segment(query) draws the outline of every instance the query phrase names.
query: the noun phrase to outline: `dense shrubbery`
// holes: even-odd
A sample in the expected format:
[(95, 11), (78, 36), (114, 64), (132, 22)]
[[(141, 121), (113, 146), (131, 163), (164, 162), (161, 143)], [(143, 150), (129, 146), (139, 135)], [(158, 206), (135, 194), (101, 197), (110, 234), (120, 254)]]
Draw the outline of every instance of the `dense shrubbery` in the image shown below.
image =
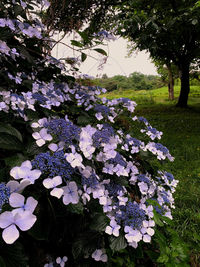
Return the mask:
[[(0, 256), (1, 266), (70, 266), (117, 266), (139, 264), (146, 264), (150, 261), (170, 262), (162, 258), (163, 238), (152, 241), (155, 232), (171, 219), (171, 210), (174, 206), (173, 194), (177, 183), (172, 174), (158, 168), (159, 164), (149, 164), (157, 159), (162, 162), (166, 159), (173, 160), (167, 148), (153, 140), (161, 138), (162, 133), (153, 128), (144, 118), (134, 116), (135, 102), (122, 98), (110, 101), (106, 99), (99, 100), (98, 96), (102, 91), (100, 87), (82, 86), (76, 83), (74, 78), (67, 75), (65, 67), (55, 59), (44, 53), (44, 49), (50, 41), (45, 35), (45, 29), (37, 19), (30, 20), (27, 15), (35, 1), (15, 1), (3, 0), (0, 7), (0, 29), (1, 33), (0, 50), (0, 58), (2, 66), (0, 96), (0, 187), (1, 203), (0, 226), (2, 233)], [(172, 256), (174, 262), (182, 262), (185, 253), (181, 252)], [(130, 135), (127, 117), (135, 126), (134, 136)], [(157, 250), (160, 246), (161, 258)]]
[(121, 75), (117, 75), (113, 77), (108, 77), (104, 74), (102, 78), (96, 79), (94, 80), (94, 84), (99, 85), (106, 88), (107, 91), (112, 91), (118, 89), (123, 89), (144, 90), (148, 90), (158, 88), (164, 86), (165, 82), (163, 82), (161, 78), (159, 76), (153, 75), (145, 75), (141, 73), (135, 72), (133, 72), (133, 73), (128, 76), (130, 77), (128, 77)]

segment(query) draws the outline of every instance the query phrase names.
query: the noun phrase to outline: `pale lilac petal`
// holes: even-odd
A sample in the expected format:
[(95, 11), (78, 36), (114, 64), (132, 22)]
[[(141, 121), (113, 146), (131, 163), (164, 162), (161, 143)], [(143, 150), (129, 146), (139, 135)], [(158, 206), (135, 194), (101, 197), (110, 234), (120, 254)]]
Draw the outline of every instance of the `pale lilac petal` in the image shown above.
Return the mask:
[(150, 243), (151, 239), (152, 238), (148, 235), (146, 233), (143, 237), (143, 241), (147, 243)]
[(107, 262), (108, 258), (106, 254), (103, 254), (101, 257), (101, 261), (103, 262)]
[(53, 180), (54, 186), (58, 186), (58, 185), (62, 184), (62, 180), (61, 176), (56, 176), (51, 180)]
[(6, 211), (4, 213), (0, 214), (0, 228), (4, 228), (3, 229), (7, 227), (13, 223), (14, 221), (13, 215), (12, 212)]
[(19, 176), (18, 170), (19, 172), (20, 167), (15, 167), (11, 169), (10, 174), (13, 178), (17, 179), (21, 178)]
[(18, 193), (13, 193), (10, 195), (9, 202), (10, 206), (14, 208), (21, 207), (24, 205), (25, 198), (24, 197), (24, 196)]
[(27, 211), (26, 211), (22, 214), (16, 214), (15, 217), (15, 223), (22, 231), (26, 231), (30, 229), (32, 227), (36, 220), (37, 219), (36, 216)]
[(20, 186), (19, 182), (15, 181), (10, 181), (6, 184), (6, 188), (7, 186), (9, 188), (11, 193), (15, 191), (18, 191), (19, 186)]
[(23, 182), (22, 180), (20, 183), (16, 181), (9, 181), (6, 185), (10, 190), (11, 193), (16, 192), (21, 193), (25, 187), (29, 185), (31, 183), (27, 180)]
[(36, 138), (36, 140), (41, 138), (40, 134), (38, 132), (34, 132), (32, 135), (35, 140)]
[(76, 184), (77, 183), (73, 181), (69, 183), (69, 186), (70, 190), (75, 191), (79, 190), (78, 189)]
[(26, 167), (19, 167), (18, 172), (18, 177), (21, 178), (26, 178), (27, 175), (30, 171), (30, 169)]
[(51, 195), (58, 198), (58, 199), (62, 196), (64, 191), (62, 190), (64, 189), (59, 188), (55, 188), (50, 192), (50, 196)]
[(31, 126), (33, 128), (37, 128), (41, 126), (37, 123), (32, 123)]
[(44, 139), (48, 141), (50, 141), (54, 138), (49, 134), (45, 135), (45, 138)]
[(68, 259), (68, 257), (66, 256), (65, 257), (64, 255), (63, 260), (65, 263)]
[(59, 256), (56, 260), (56, 263), (59, 264), (61, 263), (61, 258)]
[(3, 230), (2, 237), (4, 241), (8, 244), (11, 244), (15, 242), (19, 237), (19, 232), (15, 225), (13, 224), (11, 225), (7, 228)]
[(38, 139), (36, 142), (39, 147), (43, 146), (45, 143), (46, 142), (42, 139)]
[(42, 173), (40, 170), (36, 169), (35, 169), (31, 171), (30, 171), (29, 175), (31, 180), (35, 180), (39, 178)]
[(46, 178), (48, 179), (43, 180), (43, 184), (45, 188), (49, 189), (54, 187), (54, 184), (52, 179), (50, 178)]
[(107, 226), (105, 232), (110, 235), (112, 235), (112, 228), (109, 226)]
[(154, 229), (150, 228), (148, 228), (147, 231), (147, 233), (149, 236), (153, 236), (155, 232)]
[(53, 143), (52, 143), (48, 145), (48, 148), (52, 151), (54, 152), (57, 151), (58, 147), (57, 144)]
[(42, 139), (47, 140), (49, 141), (53, 139), (51, 135), (47, 133), (47, 129), (43, 128), (42, 131), (41, 129), (39, 133)]
[(27, 167), (28, 169), (32, 169), (32, 165), (30, 161), (28, 160), (24, 162), (21, 164), (21, 167)]
[(33, 213), (38, 203), (39, 202), (32, 197), (29, 197), (26, 202), (25, 209), (28, 210)]

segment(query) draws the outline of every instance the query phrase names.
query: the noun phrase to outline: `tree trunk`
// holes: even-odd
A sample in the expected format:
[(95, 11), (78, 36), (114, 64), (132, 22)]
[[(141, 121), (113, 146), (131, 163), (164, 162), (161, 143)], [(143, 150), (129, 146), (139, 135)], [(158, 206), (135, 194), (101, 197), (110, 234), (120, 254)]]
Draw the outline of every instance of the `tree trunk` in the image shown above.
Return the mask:
[(181, 85), (181, 89), (177, 105), (175, 106), (182, 107), (187, 107), (188, 96), (189, 94), (190, 89), (189, 78), (189, 65), (191, 65), (187, 62), (182, 62), (179, 66), (180, 73)]
[(171, 64), (167, 64), (168, 74), (169, 81), (168, 86), (169, 100), (174, 100), (174, 79), (171, 67)]

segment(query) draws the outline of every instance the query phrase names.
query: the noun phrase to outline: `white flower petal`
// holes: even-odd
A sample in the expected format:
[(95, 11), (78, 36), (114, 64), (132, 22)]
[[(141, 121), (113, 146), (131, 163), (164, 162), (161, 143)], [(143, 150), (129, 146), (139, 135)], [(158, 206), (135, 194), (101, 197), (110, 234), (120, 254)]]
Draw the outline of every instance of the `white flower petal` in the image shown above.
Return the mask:
[(43, 146), (45, 143), (46, 142), (42, 139), (38, 139), (36, 142), (39, 147)]
[(8, 244), (12, 244), (13, 243), (17, 240), (19, 236), (19, 232), (15, 225), (13, 224), (11, 225), (7, 228), (3, 230), (2, 237), (4, 241)]
[(13, 193), (10, 195), (9, 202), (10, 206), (14, 208), (21, 207), (24, 205), (25, 198), (24, 197), (24, 196), (18, 193)]
[(14, 221), (13, 215), (12, 212), (6, 211), (4, 213), (0, 214), (0, 228), (4, 228), (3, 229), (7, 227), (13, 223)]
[(61, 258), (59, 257), (57, 258), (56, 259), (56, 263), (59, 264), (61, 263)]
[(143, 237), (143, 241), (147, 243), (150, 243), (151, 239), (152, 238), (148, 235), (146, 233)]
[(29, 197), (26, 202), (25, 209), (28, 210), (33, 213), (38, 203), (39, 202), (32, 197)]
[(28, 160), (24, 162), (21, 164), (21, 167), (27, 167), (28, 169), (32, 169), (32, 165), (30, 161)]
[(44, 179), (43, 182), (44, 187), (48, 189), (55, 187), (54, 186), (53, 180), (50, 178), (46, 178), (48, 179)]
[(62, 180), (61, 176), (56, 176), (51, 180), (53, 180), (54, 186), (58, 186), (58, 185), (62, 184)]
[(63, 194), (64, 190), (60, 188), (55, 188), (50, 192), (50, 196), (51, 195), (58, 198), (59, 199)]
[(20, 178), (18, 172), (20, 168), (21, 167), (15, 167), (11, 169), (10, 174), (13, 178), (18, 179)]
[(26, 211), (22, 214), (16, 214), (15, 217), (15, 223), (22, 231), (26, 231), (30, 229), (32, 227), (36, 220), (37, 219), (36, 216), (27, 211)]
[(36, 169), (35, 169), (31, 171), (30, 170), (29, 176), (31, 180), (35, 180), (39, 178), (42, 173), (40, 170)]
[(41, 138), (40, 134), (38, 132), (34, 132), (32, 135), (35, 140), (36, 138), (36, 140)]
[(107, 226), (105, 232), (110, 235), (112, 235), (112, 228), (109, 226)]
[(57, 151), (58, 147), (57, 144), (53, 143), (52, 143), (48, 145), (48, 148), (52, 151), (54, 152)]

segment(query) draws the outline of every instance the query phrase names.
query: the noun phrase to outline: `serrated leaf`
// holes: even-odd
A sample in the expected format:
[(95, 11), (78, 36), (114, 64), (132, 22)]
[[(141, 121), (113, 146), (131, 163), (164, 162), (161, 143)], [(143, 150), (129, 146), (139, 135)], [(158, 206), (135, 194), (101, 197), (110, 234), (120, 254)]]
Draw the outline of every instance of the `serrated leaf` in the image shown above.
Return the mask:
[(94, 218), (90, 226), (91, 229), (97, 231), (105, 231), (106, 226), (109, 224), (109, 220), (108, 219), (105, 215), (99, 214), (94, 214)]
[(91, 121), (91, 117), (82, 115), (80, 115), (77, 119), (77, 123), (80, 125), (86, 125), (90, 123)]
[(20, 132), (15, 128), (10, 125), (11, 124), (0, 123), (0, 133), (9, 133), (7, 134), (12, 135), (16, 137), (22, 142), (23, 140), (22, 141), (22, 136)]
[(19, 153), (16, 154), (10, 157), (5, 158), (4, 160), (7, 166), (12, 167), (21, 165), (22, 162), (25, 161), (26, 158), (21, 154)]
[(79, 239), (80, 240), (75, 241), (72, 246), (72, 252), (74, 259), (76, 259), (81, 255), (84, 245), (83, 241)]
[(85, 53), (81, 53), (81, 61), (84, 62), (86, 60), (87, 56)]
[(32, 156), (35, 155), (39, 154), (40, 153), (45, 152), (45, 150), (44, 146), (40, 147), (39, 148), (35, 141), (31, 142), (30, 142), (26, 148), (26, 152), (27, 154)]
[(83, 212), (83, 206), (80, 202), (77, 204), (69, 204), (68, 206), (68, 210), (73, 213), (80, 214), (84, 213)]
[(118, 236), (120, 237), (115, 237), (111, 236), (110, 239), (110, 248), (114, 251), (119, 251), (127, 247), (127, 243), (124, 236), (122, 235)]
[(12, 135), (5, 133), (0, 133), (0, 148), (3, 149), (8, 150), (19, 151), (23, 149), (23, 145), (19, 140), (18, 138)]
[(27, 109), (26, 112), (27, 117), (30, 119), (39, 119), (39, 116), (37, 112), (29, 109)]
[(154, 213), (154, 217), (153, 217), (156, 224), (162, 227), (163, 225), (164, 227), (164, 224), (161, 220), (159, 215), (155, 210)]
[(95, 51), (103, 55), (107, 56), (107, 52), (104, 50), (100, 48), (95, 48), (97, 49), (92, 49)]

